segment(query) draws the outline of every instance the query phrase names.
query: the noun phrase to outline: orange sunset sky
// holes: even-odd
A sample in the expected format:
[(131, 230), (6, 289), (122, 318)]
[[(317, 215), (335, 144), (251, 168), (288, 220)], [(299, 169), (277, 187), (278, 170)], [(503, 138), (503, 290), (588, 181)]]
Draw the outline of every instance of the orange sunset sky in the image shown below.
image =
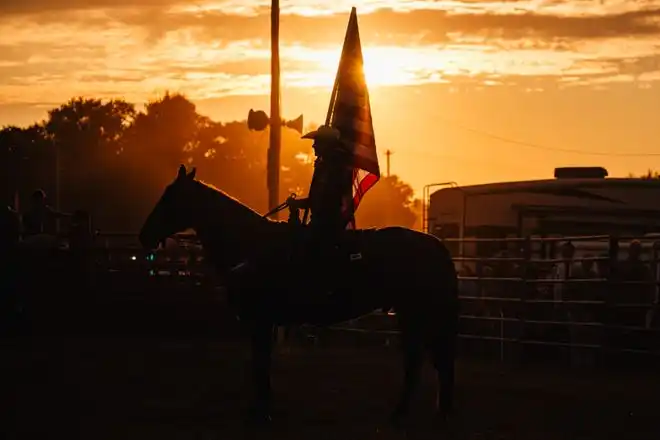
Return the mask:
[[(392, 170), (419, 191), (425, 183), (451, 180), (464, 184), (551, 177), (554, 166), (604, 165), (614, 177), (660, 167), (660, 0), (513, 0), (499, 1), (351, 0), (282, 0), (281, 39), (284, 117), (292, 118), (303, 112), (307, 121), (323, 121), (351, 6), (357, 7), (381, 167), (385, 168), (384, 150), (393, 149)], [(78, 95), (109, 98), (119, 96), (140, 104), (167, 91), (183, 92), (197, 103), (200, 112), (218, 120), (244, 119), (249, 108), (268, 109), (269, 73), (269, 1), (243, 0), (67, 0), (0, 0), (0, 124), (26, 124), (45, 117), (46, 110)]]

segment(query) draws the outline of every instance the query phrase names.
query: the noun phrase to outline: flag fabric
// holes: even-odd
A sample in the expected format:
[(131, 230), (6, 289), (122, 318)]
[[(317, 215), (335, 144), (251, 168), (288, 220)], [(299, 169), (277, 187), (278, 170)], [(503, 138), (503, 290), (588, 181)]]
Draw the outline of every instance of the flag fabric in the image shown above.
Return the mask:
[[(356, 8), (352, 8), (345, 38), (326, 124), (338, 130), (342, 141), (349, 146), (353, 154), (354, 160), (352, 200), (347, 201), (351, 206), (353, 213), (357, 209), (366, 192), (377, 183), (380, 177), (380, 172), (373, 127), (369, 96), (364, 70), (364, 65), (357, 18)], [(348, 228), (356, 228), (353, 219)]]

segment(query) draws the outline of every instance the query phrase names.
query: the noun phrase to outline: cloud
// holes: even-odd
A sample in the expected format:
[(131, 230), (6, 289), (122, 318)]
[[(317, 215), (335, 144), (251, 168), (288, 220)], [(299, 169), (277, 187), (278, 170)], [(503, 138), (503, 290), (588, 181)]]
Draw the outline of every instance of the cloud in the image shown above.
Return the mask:
[[(137, 101), (166, 90), (181, 91), (199, 99), (231, 95), (267, 94), (269, 83), (269, 29), (267, 1), (233, 0), (192, 5), (178, 1), (139, 0), (135, 2), (95, 0), (54, 3), (48, 1), (28, 0), (20, 3), (0, 0), (0, 75), (0, 102), (56, 102), (75, 94), (122, 95)], [(609, 77), (642, 82), (658, 80), (660, 45), (660, 2), (610, 1), (598, 8), (599, 1), (532, 0), (487, 2), (473, 1), (411, 1), (367, 0), (361, 4), (360, 26), (370, 87), (452, 83), (461, 85), (516, 86), (537, 90), (534, 79), (541, 79), (546, 89), (549, 83), (584, 85), (605, 81)], [(281, 27), (283, 84), (287, 88), (330, 88), (333, 80), (350, 5), (347, 1), (321, 3), (317, 0), (300, 0), (284, 4)]]
[(46, 13), (80, 11), (99, 9), (117, 9), (125, 7), (157, 7), (159, 8), (168, 7), (182, 2), (175, 0), (23, 0), (19, 1), (11, 0), (0, 0), (0, 14), (5, 16), (12, 15), (37, 14)]
[[(525, 11), (507, 13), (485, 10), (469, 12), (460, 12), (444, 10), (417, 10), (402, 12), (391, 9), (381, 9), (359, 17), (361, 32), (376, 44), (393, 39), (429, 43), (442, 43), (450, 39), (450, 34), (468, 35), (515, 40), (524, 38), (551, 39), (592, 39), (618, 37), (660, 36), (660, 7), (655, 9), (642, 9), (604, 15), (563, 15)], [(259, 10), (257, 15), (237, 15), (218, 11), (184, 12), (179, 13), (163, 12), (156, 15), (152, 13), (127, 13), (117, 12), (111, 15), (116, 21), (145, 28), (153, 38), (158, 38), (173, 29), (187, 28), (195, 30), (200, 36), (210, 40), (231, 38), (240, 39), (257, 38), (267, 40), (269, 36), (269, 16), (267, 10)], [(333, 43), (341, 40), (348, 16), (344, 13), (319, 16), (283, 15), (281, 19), (281, 40), (288, 42), (306, 42)]]
[[(548, 0), (484, 1), (364, 0), (358, 3), (362, 31), (376, 40), (407, 37), (428, 43), (445, 42), (449, 33), (516, 39), (533, 37), (542, 39), (565, 38), (599, 38), (617, 36), (660, 35), (660, 0), (615, 0), (604, 2), (597, 0)], [(74, 0), (70, 1), (28, 0), (18, 2), (11, 0), (0, 0), (0, 17), (31, 19), (40, 23), (60, 20), (67, 23), (100, 24), (120, 23), (144, 28), (151, 38), (160, 38), (169, 31), (185, 28), (195, 29), (212, 39), (269, 39), (269, 2), (249, 0), (199, 1), (192, 4), (178, 0)], [(331, 2), (316, 0), (299, 0), (285, 3), (282, 8), (281, 31), (283, 41), (305, 41), (334, 42), (344, 31), (348, 12), (354, 1)]]
[(601, 58), (590, 60), (584, 60), (575, 64), (573, 71), (573, 76), (566, 76), (573, 85), (600, 84), (611, 82), (648, 82), (656, 80), (660, 71), (660, 54), (652, 54), (654, 55), (634, 56), (626, 56), (615, 58)]
[[(460, 12), (471, 11), (527, 12), (540, 9), (559, 14), (564, 13), (583, 14), (616, 13), (639, 9), (640, 6), (650, 7), (659, 5), (657, 0), (610, 0), (606, 2), (599, 0), (415, 0), (337, 0), (330, 2), (323, 0), (295, 0), (282, 3), (280, 7), (283, 14), (294, 14), (310, 16), (326, 15), (336, 13), (346, 13), (355, 5), (361, 15), (377, 10), (389, 8), (399, 11), (426, 10), (452, 10)], [(18, 2), (11, 0), (0, 0), (0, 11), (5, 15), (11, 14), (15, 15), (42, 12), (92, 10), (92, 9), (153, 8), (176, 11), (212, 11), (239, 12), (249, 15), (268, 9), (271, 3), (267, 0), (198, 0), (191, 2), (183, 0), (25, 0)]]

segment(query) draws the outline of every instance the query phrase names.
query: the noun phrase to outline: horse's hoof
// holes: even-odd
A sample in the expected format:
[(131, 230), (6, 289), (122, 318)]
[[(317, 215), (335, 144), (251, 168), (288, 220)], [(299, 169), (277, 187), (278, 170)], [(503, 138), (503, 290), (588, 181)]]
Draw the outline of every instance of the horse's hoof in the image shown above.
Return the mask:
[(442, 425), (446, 425), (449, 421), (450, 417), (450, 413), (446, 411), (439, 410), (435, 412), (437, 413), (435, 418), (436, 422)]
[(436, 413), (437, 413), (439, 417), (441, 414), (446, 414), (444, 415), (449, 416), (452, 411), (454, 407), (454, 403), (445, 399), (438, 399), (440, 400), (436, 402), (435, 409)]
[(247, 414), (246, 425), (254, 427), (264, 427), (269, 426), (272, 422), (272, 418), (268, 412), (252, 410)]
[(445, 410), (437, 410), (435, 414), (434, 425), (441, 429), (446, 430), (453, 430), (456, 423), (456, 419), (451, 411)]
[(399, 411), (395, 411), (390, 415), (389, 419), (390, 423), (394, 429), (398, 430), (402, 430), (406, 428), (408, 424), (408, 417), (403, 413)]

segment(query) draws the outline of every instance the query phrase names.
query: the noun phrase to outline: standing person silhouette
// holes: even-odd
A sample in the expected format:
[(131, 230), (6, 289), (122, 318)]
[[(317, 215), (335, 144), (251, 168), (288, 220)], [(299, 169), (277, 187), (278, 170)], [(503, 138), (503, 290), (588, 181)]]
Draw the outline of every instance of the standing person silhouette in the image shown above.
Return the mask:
[(56, 235), (55, 220), (70, 217), (70, 215), (58, 211), (50, 207), (47, 203), (47, 197), (45, 192), (40, 189), (36, 189), (33, 193), (30, 199), (31, 205), (23, 215), (23, 231), (25, 236), (41, 234), (47, 234)]

